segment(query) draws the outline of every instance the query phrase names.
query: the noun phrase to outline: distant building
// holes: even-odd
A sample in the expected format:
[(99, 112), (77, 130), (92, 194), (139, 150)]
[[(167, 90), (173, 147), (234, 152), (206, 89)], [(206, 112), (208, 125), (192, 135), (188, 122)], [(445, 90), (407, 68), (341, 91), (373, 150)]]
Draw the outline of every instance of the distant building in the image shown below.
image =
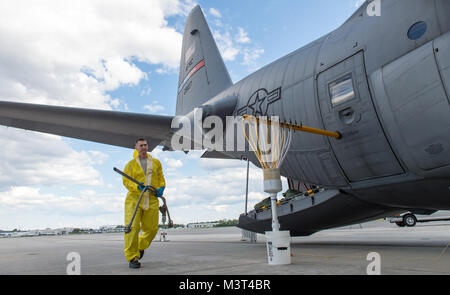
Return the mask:
[(113, 232), (116, 227), (115, 225), (103, 225), (105, 226), (100, 226), (99, 229), (100, 231), (105, 232)]
[(44, 236), (56, 235), (56, 234), (55, 230), (54, 230), (50, 228), (46, 228), (45, 230), (37, 230), (38, 235), (46, 235)]
[(65, 227), (63, 228), (59, 228), (54, 230), (55, 234), (60, 235), (67, 235), (73, 232), (74, 228)]
[(100, 226), (99, 230), (102, 232), (111, 233), (123, 232), (124, 230), (124, 226), (122, 225), (103, 225), (105, 226)]
[(191, 223), (187, 224), (187, 228), (211, 228), (215, 226), (220, 223), (214, 222), (207, 222), (203, 223)]

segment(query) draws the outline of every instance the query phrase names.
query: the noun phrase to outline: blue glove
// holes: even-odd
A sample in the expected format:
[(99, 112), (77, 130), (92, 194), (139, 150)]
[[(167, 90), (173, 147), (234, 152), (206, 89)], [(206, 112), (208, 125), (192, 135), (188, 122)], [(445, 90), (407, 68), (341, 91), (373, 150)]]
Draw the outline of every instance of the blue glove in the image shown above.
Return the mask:
[(137, 186), (140, 191), (143, 191), (144, 190), (146, 186), (145, 187), (144, 183), (141, 183), (141, 184)]
[(165, 188), (163, 185), (161, 188), (157, 189), (156, 194), (157, 197), (161, 197), (163, 194)]

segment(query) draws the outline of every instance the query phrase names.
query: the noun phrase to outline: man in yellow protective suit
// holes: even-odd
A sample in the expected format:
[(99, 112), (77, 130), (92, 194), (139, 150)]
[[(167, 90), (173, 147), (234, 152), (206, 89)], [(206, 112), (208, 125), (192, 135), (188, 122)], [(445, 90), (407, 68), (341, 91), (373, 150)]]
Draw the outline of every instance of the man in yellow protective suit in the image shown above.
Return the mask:
[[(157, 197), (162, 196), (165, 185), (165, 181), (160, 161), (152, 157), (148, 152), (148, 146), (147, 141), (143, 138), (139, 138), (136, 142), (134, 155), (134, 159), (128, 162), (123, 172), (142, 183), (140, 186), (124, 177), (123, 178), (123, 184), (128, 190), (127, 196), (125, 202), (125, 225), (130, 222), (138, 201), (140, 195), (145, 186), (150, 185), (158, 189), (156, 195), (149, 191), (145, 192), (142, 198), (134, 220), (131, 227), (131, 232), (124, 234), (125, 243), (124, 252), (130, 268), (139, 268), (140, 264), (138, 260), (142, 258), (145, 249), (147, 249), (157, 233), (159, 221), (159, 201)], [(143, 233), (139, 236), (141, 228)]]

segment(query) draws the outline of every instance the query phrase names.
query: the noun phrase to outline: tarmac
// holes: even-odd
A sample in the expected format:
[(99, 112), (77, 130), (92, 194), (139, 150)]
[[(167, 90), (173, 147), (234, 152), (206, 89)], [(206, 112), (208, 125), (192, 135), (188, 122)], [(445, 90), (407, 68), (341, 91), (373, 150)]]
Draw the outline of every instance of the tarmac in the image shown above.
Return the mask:
[(142, 267), (138, 269), (130, 269), (123, 255), (123, 233), (105, 234), (26, 237), (0, 239), (0, 275), (64, 275), (70, 272), (73, 254), (79, 255), (79, 270), (82, 275), (117, 275), (121, 274), (146, 275), (312, 275), (366, 275), (368, 267), (372, 261), (367, 259), (369, 252), (377, 252), (380, 256), (380, 270), (383, 275), (450, 274), (450, 222), (440, 222), (420, 224), (410, 228), (406, 227), (401, 228), (386, 221), (377, 221), (364, 224), (322, 231), (307, 237), (293, 237), (291, 245), (292, 264), (280, 266), (268, 265), (265, 236), (258, 234), (256, 243), (242, 240), (241, 230), (235, 227), (196, 229), (172, 229), (167, 231), (167, 242), (159, 242), (159, 233), (141, 261)]

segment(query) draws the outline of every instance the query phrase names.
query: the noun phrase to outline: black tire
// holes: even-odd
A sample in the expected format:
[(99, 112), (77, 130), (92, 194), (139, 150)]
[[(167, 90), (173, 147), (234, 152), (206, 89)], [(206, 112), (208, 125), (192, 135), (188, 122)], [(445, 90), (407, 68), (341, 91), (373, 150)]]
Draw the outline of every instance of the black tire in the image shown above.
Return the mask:
[(402, 222), (395, 222), (396, 225), (400, 227), (404, 227), (406, 225)]
[(403, 222), (406, 226), (411, 227), (415, 226), (417, 221), (416, 217), (412, 214), (406, 214), (403, 218)]

